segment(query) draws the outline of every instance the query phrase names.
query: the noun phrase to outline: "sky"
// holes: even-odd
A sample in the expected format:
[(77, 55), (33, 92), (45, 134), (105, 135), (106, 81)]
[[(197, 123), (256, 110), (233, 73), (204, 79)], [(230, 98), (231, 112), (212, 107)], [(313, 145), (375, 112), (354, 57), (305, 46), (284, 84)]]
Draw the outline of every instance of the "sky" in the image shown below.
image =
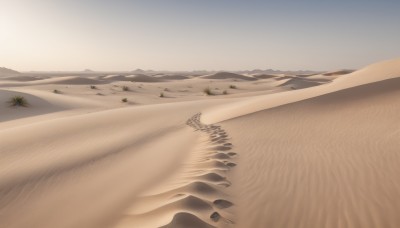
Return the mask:
[(0, 0), (0, 66), (22, 71), (39, 70), (65, 70), (70, 71), (88, 69), (103, 71), (144, 69), (163, 70), (241, 70), (264, 69), (299, 70), (321, 70), (356, 69), (374, 62), (400, 57), (400, 0), (263, 0), (128, 0)]

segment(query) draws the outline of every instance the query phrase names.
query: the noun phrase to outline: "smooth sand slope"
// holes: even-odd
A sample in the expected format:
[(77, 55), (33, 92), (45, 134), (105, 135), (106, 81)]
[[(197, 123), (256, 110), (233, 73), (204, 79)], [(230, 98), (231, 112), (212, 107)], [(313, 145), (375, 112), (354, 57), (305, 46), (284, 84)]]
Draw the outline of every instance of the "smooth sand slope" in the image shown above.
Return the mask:
[[(400, 122), (398, 115), (400, 111), (400, 61), (390, 61), (366, 68), (338, 81), (336, 85), (327, 85), (338, 91), (297, 102), (242, 116), (223, 122), (222, 125), (232, 137), (231, 141), (240, 153), (238, 172), (247, 175), (237, 175), (235, 181), (240, 184), (235, 186), (239, 207), (237, 227), (400, 227), (400, 220), (397, 214), (400, 208), (400, 186), (397, 182), (399, 170)], [(383, 72), (378, 72), (377, 68), (381, 68)], [(339, 90), (340, 86), (348, 89)], [(284, 105), (288, 100), (281, 100)]]
[[(119, 216), (118, 211), (129, 205), (134, 195), (148, 185), (156, 183), (177, 166), (194, 143), (195, 135), (183, 124), (186, 119), (179, 116), (168, 118), (168, 123), (157, 115), (161, 112), (172, 117), (180, 105), (163, 107), (148, 107), (139, 110), (131, 109), (121, 109), (52, 120), (7, 129), (1, 132), (1, 179), (0, 183), (1, 195), (1, 214), (0, 227), (106, 227)], [(182, 115), (190, 116), (191, 111), (186, 107), (186, 114), (182, 110)], [(183, 141), (176, 143), (177, 138)]]
[(224, 122), (222, 126), (230, 133), (236, 150), (241, 152), (238, 169), (247, 175), (238, 175), (235, 182), (242, 184), (236, 186), (239, 209), (238, 227), (389, 227), (400, 227), (400, 220), (397, 213), (400, 209), (400, 186), (398, 182), (400, 155), (400, 122), (398, 117), (400, 100), (400, 77), (344, 90), (303, 101), (247, 115)]
[[(197, 227), (400, 227), (397, 213), (400, 209), (400, 186), (397, 182), (399, 170), (400, 126), (400, 59), (374, 64), (352, 73), (331, 75), (255, 77), (222, 73), (222, 78), (193, 77), (189, 75), (168, 78), (147, 76), (95, 75), (84, 78), (77, 76), (37, 76), (20, 80), (0, 79), (0, 228), (55, 228)], [(23, 95), (29, 103), (29, 107), (10, 107), (7, 101), (12, 95)], [(208, 96), (202, 91), (208, 87), (213, 94)]]

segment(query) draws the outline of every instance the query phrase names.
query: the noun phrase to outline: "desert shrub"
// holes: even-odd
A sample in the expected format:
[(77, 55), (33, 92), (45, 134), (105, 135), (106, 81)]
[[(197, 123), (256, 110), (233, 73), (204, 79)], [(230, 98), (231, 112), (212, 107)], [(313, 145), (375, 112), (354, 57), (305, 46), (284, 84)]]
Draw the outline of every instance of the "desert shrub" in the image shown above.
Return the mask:
[(223, 93), (225, 95), (227, 95), (228, 94), (227, 90), (224, 90)]
[(98, 88), (94, 85), (91, 85), (90, 88), (92, 89), (96, 89)]
[(58, 94), (60, 94), (62, 92), (56, 89), (55, 90), (54, 88), (53, 93)]
[(204, 89), (203, 92), (207, 95), (214, 95), (209, 87), (208, 87)]
[(237, 86), (235, 85), (230, 85), (229, 88), (233, 89), (237, 89)]
[(124, 91), (129, 91), (130, 90), (128, 86), (123, 86), (122, 89)]
[(127, 98), (123, 98), (121, 101), (125, 103), (129, 100)]
[(16, 95), (18, 96), (15, 96), (11, 97), (8, 103), (12, 106), (18, 106), (27, 107), (28, 105), (28, 103), (26, 99), (22, 96)]
[(161, 92), (159, 97), (163, 98), (164, 97), (165, 97), (163, 92)]

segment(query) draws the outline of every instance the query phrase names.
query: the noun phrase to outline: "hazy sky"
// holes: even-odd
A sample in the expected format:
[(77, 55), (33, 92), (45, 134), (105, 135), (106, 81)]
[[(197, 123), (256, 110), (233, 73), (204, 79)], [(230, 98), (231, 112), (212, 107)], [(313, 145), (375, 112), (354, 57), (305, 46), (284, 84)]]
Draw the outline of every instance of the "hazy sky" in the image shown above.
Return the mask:
[(259, 1), (243, 0), (144, 0), (140, 1), (130, 0), (0, 0), (0, 65), (22, 71), (33, 70), (81, 70), (88, 68), (95, 70), (132, 70), (137, 68), (161, 70), (234, 70), (262, 68), (270, 68), (286, 70), (308, 69), (321, 70), (332, 70), (342, 68), (357, 68), (370, 63), (400, 56), (400, 0), (394, 0), (270, 0)]

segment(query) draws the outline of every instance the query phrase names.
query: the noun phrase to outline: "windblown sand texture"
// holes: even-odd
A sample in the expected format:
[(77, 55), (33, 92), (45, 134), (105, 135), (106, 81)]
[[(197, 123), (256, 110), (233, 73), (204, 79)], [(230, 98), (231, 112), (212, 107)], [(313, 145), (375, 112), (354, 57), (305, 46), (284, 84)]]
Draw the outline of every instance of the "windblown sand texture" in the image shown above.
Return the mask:
[[(400, 177), (400, 58), (374, 64), (355, 71), (344, 70), (310, 75), (281, 75), (243, 74), (223, 72), (205, 75), (177, 74), (119, 74), (61, 75), (24, 73), (0, 77), (0, 228), (46, 228), (205, 227), (343, 228), (395, 228), (400, 227)], [(28, 103), (27, 107), (10, 106), (9, 99), (16, 95), (24, 97)], [(210, 95), (205, 95), (205, 89), (209, 89)]]

